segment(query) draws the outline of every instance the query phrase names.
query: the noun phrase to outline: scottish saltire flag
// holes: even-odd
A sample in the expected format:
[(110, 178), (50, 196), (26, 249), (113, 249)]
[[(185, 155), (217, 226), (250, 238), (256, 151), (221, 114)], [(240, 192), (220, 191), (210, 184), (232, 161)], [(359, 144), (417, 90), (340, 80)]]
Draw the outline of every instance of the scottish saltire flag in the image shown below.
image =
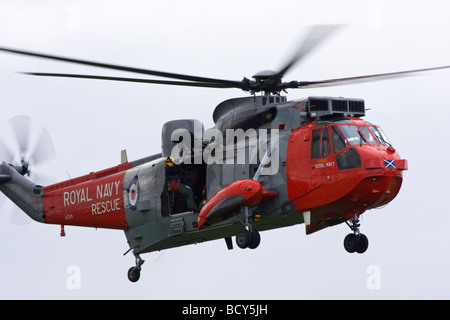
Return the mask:
[(385, 168), (394, 168), (395, 170), (396, 166), (395, 168), (395, 164), (394, 160), (384, 160)]

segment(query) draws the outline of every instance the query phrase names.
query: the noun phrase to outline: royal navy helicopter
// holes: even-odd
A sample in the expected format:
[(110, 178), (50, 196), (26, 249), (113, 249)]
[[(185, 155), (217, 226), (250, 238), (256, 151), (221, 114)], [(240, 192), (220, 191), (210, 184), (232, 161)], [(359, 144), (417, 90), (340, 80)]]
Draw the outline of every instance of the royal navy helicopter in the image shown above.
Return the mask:
[[(225, 239), (228, 250), (233, 248), (232, 236), (239, 248), (256, 249), (262, 239), (259, 232), (304, 223), (307, 235), (345, 222), (352, 230), (344, 239), (344, 249), (351, 253), (364, 253), (368, 247), (368, 238), (360, 232), (360, 216), (368, 210), (386, 205), (394, 199), (399, 192), (403, 181), (403, 171), (408, 169), (407, 160), (402, 158), (379, 126), (363, 120), (366, 109), (364, 99), (354, 98), (312, 96), (301, 100), (289, 101), (281, 93), (291, 89), (327, 87), (402, 77), (421, 72), (449, 68), (449, 66), (317, 81), (282, 81), (285, 74), (320, 43), (340, 27), (333, 25), (313, 26), (291, 59), (278, 71), (264, 71), (239, 81), (203, 77), (122, 66), (58, 56), (10, 48), (0, 47), (0, 52), (172, 79), (166, 80), (60, 73), (26, 73), (33, 76), (62, 77), (223, 89), (234, 88), (249, 92), (251, 96), (230, 99), (218, 104), (213, 113), (214, 127), (206, 130), (200, 121), (188, 119), (170, 121), (162, 127), (162, 152), (139, 160), (129, 161), (125, 149), (121, 154), (121, 163), (116, 166), (46, 186), (34, 184), (26, 176), (30, 169), (27, 161), (0, 164), (0, 190), (36, 222), (61, 225), (61, 236), (65, 235), (64, 226), (69, 225), (124, 230), (130, 249), (135, 257), (135, 265), (128, 270), (128, 279), (133, 282), (139, 281), (143, 261), (140, 254), (218, 239)], [(169, 164), (182, 167), (172, 181), (168, 181), (166, 171)], [(189, 196), (194, 200), (196, 208), (188, 208)], [(191, 191), (183, 194), (180, 185)]]

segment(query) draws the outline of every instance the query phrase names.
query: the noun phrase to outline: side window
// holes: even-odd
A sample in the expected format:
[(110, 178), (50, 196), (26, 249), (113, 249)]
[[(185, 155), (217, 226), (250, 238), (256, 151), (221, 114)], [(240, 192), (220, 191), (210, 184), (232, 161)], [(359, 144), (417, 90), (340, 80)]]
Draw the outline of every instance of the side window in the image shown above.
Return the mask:
[(324, 128), (322, 129), (315, 130), (313, 131), (312, 140), (312, 156), (313, 160), (314, 158), (325, 157), (329, 155), (331, 150), (329, 137), (328, 132), (328, 128)]
[(320, 153), (320, 142), (321, 130), (315, 130), (313, 131), (312, 146), (312, 158), (318, 158)]
[(330, 152), (330, 143), (328, 133), (328, 129), (324, 129), (320, 131), (322, 131), (321, 144), (321, 151), (320, 156), (323, 157), (328, 156)]

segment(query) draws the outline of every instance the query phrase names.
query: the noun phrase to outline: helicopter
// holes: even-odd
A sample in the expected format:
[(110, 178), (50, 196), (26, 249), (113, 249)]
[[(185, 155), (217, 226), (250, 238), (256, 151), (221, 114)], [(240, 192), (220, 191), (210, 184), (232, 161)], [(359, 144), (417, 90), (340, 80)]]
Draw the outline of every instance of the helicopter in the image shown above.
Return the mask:
[[(220, 102), (213, 112), (214, 127), (206, 130), (198, 119), (180, 119), (167, 122), (162, 127), (161, 152), (138, 160), (129, 161), (126, 150), (121, 150), (121, 162), (116, 166), (46, 186), (34, 184), (26, 177), (30, 170), (28, 160), (22, 159), (20, 163), (0, 163), (0, 190), (31, 218), (37, 222), (60, 225), (63, 237), (65, 225), (123, 230), (130, 248), (123, 255), (132, 251), (136, 263), (127, 272), (130, 282), (139, 281), (143, 262), (141, 254), (224, 238), (228, 249), (233, 249), (232, 236), (240, 249), (255, 249), (260, 245), (262, 231), (304, 223), (306, 235), (346, 222), (351, 231), (344, 239), (344, 249), (350, 253), (364, 253), (369, 247), (368, 238), (360, 230), (360, 216), (368, 210), (385, 206), (395, 198), (401, 189), (404, 171), (408, 169), (408, 161), (402, 158), (379, 126), (362, 119), (366, 114), (365, 100), (358, 98), (316, 96), (290, 101), (280, 93), (293, 89), (328, 87), (403, 77), (422, 72), (450, 68), (446, 66), (316, 81), (282, 81), (283, 77), (296, 64), (340, 27), (336, 25), (318, 25), (311, 28), (295, 53), (279, 71), (263, 71), (240, 81), (203, 77), (116, 65), (3, 47), (0, 52), (171, 79), (166, 80), (60, 73), (25, 72), (31, 76), (72, 78), (222, 89), (241, 89), (251, 95)], [(181, 168), (171, 182), (166, 176), (168, 162)], [(189, 197), (193, 199), (196, 208), (188, 207)]]

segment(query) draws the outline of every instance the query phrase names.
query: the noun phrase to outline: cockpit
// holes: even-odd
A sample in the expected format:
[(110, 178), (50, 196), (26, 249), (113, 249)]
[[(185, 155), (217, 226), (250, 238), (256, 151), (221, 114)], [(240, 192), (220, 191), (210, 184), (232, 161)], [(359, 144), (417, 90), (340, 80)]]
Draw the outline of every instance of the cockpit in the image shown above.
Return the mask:
[(330, 120), (318, 120), (314, 125), (312, 131), (312, 143), (311, 156), (312, 160), (318, 160), (322, 158), (326, 158), (334, 155), (339, 169), (342, 170), (361, 167), (361, 159), (355, 146), (361, 146), (365, 145), (370, 146), (384, 146), (391, 147), (391, 144), (381, 128), (368, 122), (361, 120), (353, 121), (347, 118), (341, 118)]

